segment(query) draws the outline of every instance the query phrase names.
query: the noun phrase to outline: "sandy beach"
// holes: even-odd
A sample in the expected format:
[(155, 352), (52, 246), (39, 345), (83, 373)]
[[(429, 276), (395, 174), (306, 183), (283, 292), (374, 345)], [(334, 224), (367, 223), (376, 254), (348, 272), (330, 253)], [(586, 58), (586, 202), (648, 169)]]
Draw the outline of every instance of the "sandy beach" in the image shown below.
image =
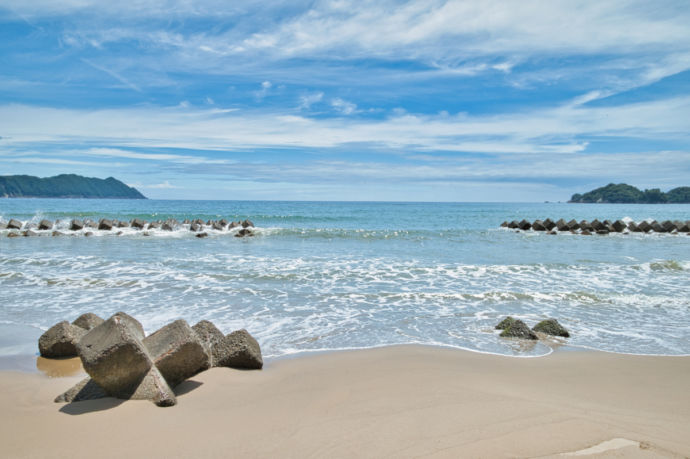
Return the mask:
[[(591, 352), (557, 352), (544, 358), (510, 358), (434, 347), (401, 346), (367, 350), (329, 353), (270, 361), (262, 371), (240, 371), (217, 367), (178, 385), (179, 405), (161, 409), (148, 402), (105, 399), (64, 405), (53, 403), (54, 397), (82, 378), (72, 362), (62, 362), (55, 368), (42, 361), (42, 373), (0, 372), (0, 395), (4, 413), (0, 420), (0, 440), (4, 457), (471, 457), (560, 457), (563, 453), (587, 457), (687, 457), (690, 453), (690, 358), (633, 356)], [(49, 378), (44, 372), (55, 375), (64, 370), (73, 376)]]

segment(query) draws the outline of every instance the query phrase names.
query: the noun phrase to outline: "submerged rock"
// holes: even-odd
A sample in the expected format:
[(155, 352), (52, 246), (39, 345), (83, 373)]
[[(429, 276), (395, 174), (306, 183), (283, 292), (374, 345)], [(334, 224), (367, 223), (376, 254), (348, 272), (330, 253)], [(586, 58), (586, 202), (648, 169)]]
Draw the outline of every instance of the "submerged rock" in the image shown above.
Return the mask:
[(133, 228), (138, 229), (142, 229), (146, 226), (147, 222), (143, 220), (138, 218), (133, 218), (135, 219), (131, 220), (130, 226)]
[(535, 332), (539, 332), (547, 334), (547, 335), (565, 337), (569, 337), (570, 335), (567, 329), (566, 329), (554, 318), (549, 318), (551, 319), (544, 320), (535, 325), (532, 330)]
[(70, 224), (70, 228), (69, 229), (73, 231), (78, 231), (83, 229), (84, 228), (84, 224), (83, 220), (73, 219)]
[(101, 219), (98, 225), (98, 229), (100, 230), (104, 230), (108, 231), (112, 230), (113, 226), (113, 221), (108, 219)]
[(43, 334), (39, 339), (38, 344), (40, 355), (49, 358), (72, 357), (77, 356), (77, 345), (87, 332), (83, 329), (66, 321), (62, 321), (52, 327)]
[(508, 316), (505, 318), (495, 326), (496, 331), (497, 330), (504, 330), (514, 323), (515, 319), (511, 316)]
[(501, 337), (517, 338), (533, 340), (537, 340), (538, 338), (536, 334), (521, 320), (516, 320), (500, 333)]

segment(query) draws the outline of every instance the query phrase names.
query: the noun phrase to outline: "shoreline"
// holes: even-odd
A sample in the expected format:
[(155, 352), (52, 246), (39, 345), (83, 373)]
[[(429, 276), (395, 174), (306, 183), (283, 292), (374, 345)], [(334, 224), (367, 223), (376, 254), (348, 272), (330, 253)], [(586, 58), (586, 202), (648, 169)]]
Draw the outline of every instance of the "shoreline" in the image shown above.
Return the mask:
[(351, 351), (337, 351), (270, 360), (261, 372), (213, 368), (177, 386), (178, 406), (161, 409), (146, 401), (121, 401), (110, 398), (64, 405), (53, 403), (53, 398), (84, 376), (47, 377), (42, 373), (0, 370), (0, 395), (6, 413), (0, 420), (0, 439), (9, 457), (55, 456), (66, 457), (141, 455), (152, 457), (210, 457), (231, 454), (243, 457), (363, 457), (397, 456), (479, 457), (532, 456), (558, 457), (562, 452), (601, 458), (613, 453), (631, 457), (681, 457), (690, 455), (690, 394), (685, 387), (690, 375), (690, 357), (634, 356), (592, 351), (552, 353), (542, 358), (514, 358), (433, 346), (403, 345)]

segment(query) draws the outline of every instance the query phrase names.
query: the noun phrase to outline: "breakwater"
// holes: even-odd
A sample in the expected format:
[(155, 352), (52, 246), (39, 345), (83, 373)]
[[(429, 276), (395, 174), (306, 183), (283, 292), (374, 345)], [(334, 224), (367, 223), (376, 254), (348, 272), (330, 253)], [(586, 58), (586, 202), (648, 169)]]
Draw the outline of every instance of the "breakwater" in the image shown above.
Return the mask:
[(585, 220), (577, 221), (573, 219), (567, 222), (563, 218), (556, 221), (549, 218), (543, 220), (538, 219), (531, 222), (524, 219), (520, 221), (514, 220), (510, 222), (504, 221), (500, 227), (525, 231), (532, 230), (556, 234), (560, 232), (567, 232), (585, 235), (597, 234), (604, 235), (611, 233), (669, 233), (676, 234), (681, 233), (690, 234), (690, 221), (677, 221), (665, 220), (660, 222), (656, 220), (635, 222), (627, 219), (621, 219), (613, 221), (607, 220), (600, 221), (596, 219), (589, 221)]

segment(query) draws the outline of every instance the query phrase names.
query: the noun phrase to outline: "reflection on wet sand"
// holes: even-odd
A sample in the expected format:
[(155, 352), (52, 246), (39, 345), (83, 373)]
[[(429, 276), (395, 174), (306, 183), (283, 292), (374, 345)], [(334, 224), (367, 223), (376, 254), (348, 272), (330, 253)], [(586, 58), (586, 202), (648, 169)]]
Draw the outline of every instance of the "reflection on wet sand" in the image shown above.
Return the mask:
[(60, 359), (47, 359), (40, 356), (36, 358), (36, 368), (47, 376), (52, 378), (55, 377), (64, 377), (77, 375), (81, 373), (85, 373), (82, 367), (80, 359), (76, 357)]

